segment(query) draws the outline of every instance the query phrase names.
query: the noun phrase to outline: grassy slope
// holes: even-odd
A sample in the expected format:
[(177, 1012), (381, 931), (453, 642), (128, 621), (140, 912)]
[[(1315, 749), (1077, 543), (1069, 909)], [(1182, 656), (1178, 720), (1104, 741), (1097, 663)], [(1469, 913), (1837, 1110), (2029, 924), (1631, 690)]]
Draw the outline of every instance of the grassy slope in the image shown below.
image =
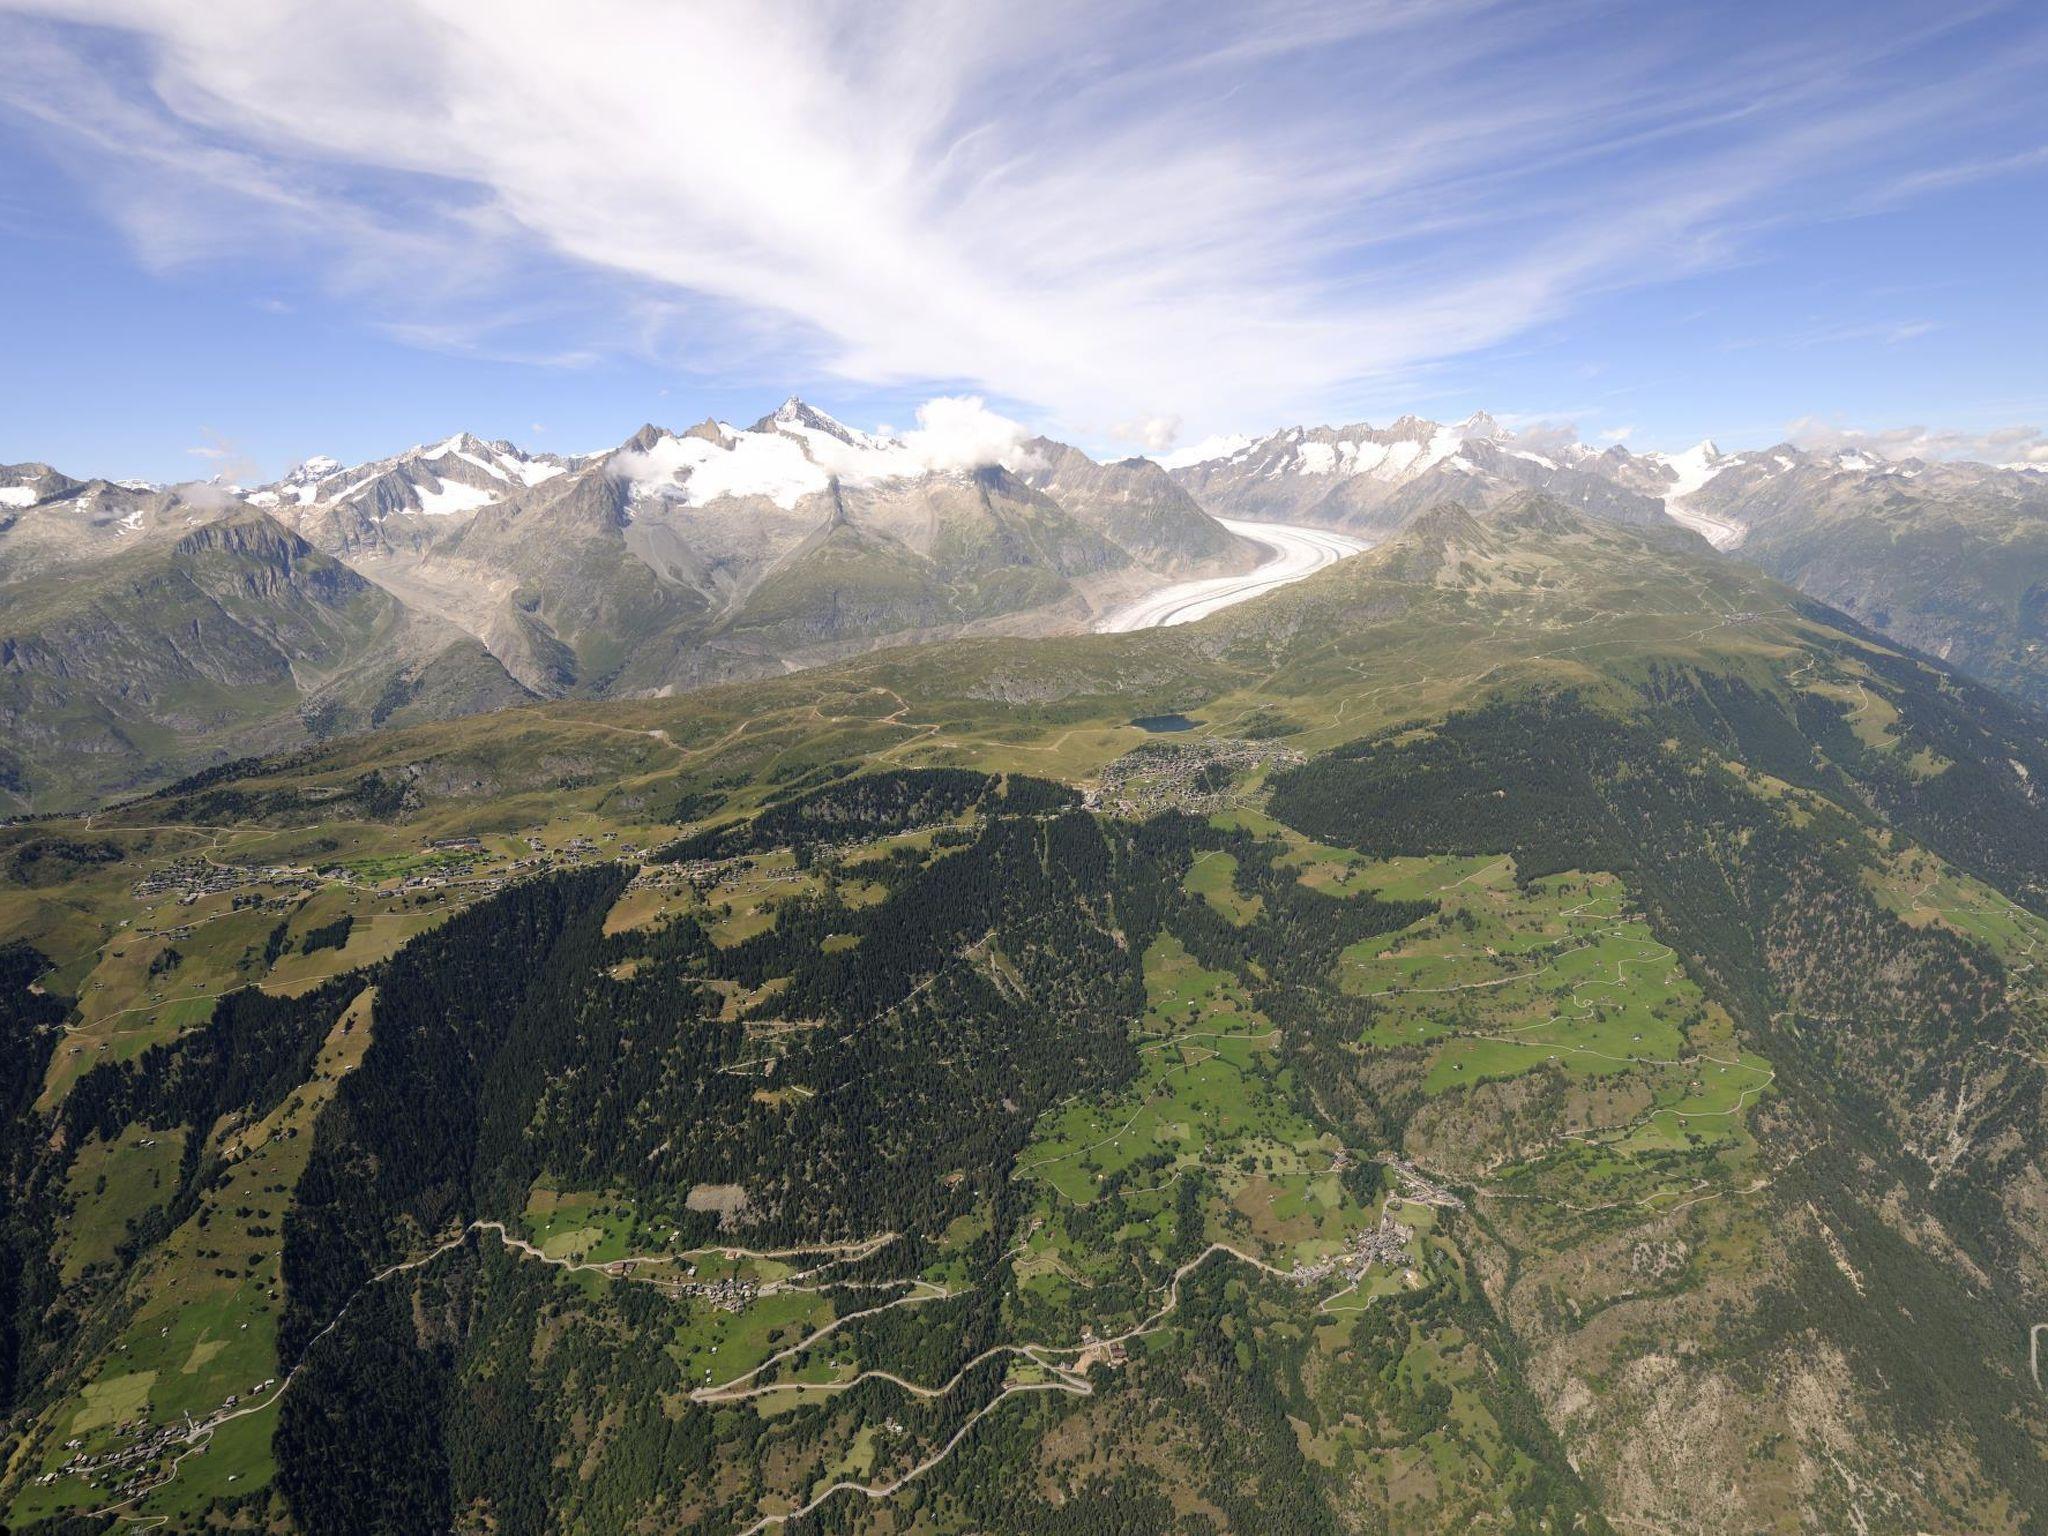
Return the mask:
[[(1773, 1099), (1774, 1065), (1646, 927), (1625, 883), (1595, 869), (1522, 884), (1501, 855), (1376, 861), (1310, 840), (1247, 807), (1226, 822), (1278, 840), (1303, 886), (1439, 902), (1436, 917), (1345, 951), (1326, 986), (1378, 1009), (1349, 1050), (1383, 1104), (1406, 1106), (1392, 1146), (1324, 1114), (1251, 993), (1261, 978), (1203, 966), (1170, 934), (1147, 948), (1138, 1078), (1046, 1116), (1017, 1167), (1036, 1214), (1009, 1300), (1022, 1337), (1133, 1325), (1148, 1309), (1121, 1272), (1134, 1240), (1159, 1279), (1174, 1249), (1180, 1184), (1201, 1188), (1200, 1233), (1281, 1266), (1321, 1258), (1388, 1212), (1410, 1226), (1410, 1260), (1343, 1298), (1231, 1285), (1242, 1369), (1286, 1345), (1305, 1384), (1296, 1437), (1374, 1522), (1446, 1529), (1483, 1512), (1527, 1459), (1495, 1384), (1508, 1366), (1619, 1513), (1652, 1508), (1673, 1529), (1735, 1529), (1846, 1517), (1932, 1518), (1904, 1467), (1933, 1468), (1942, 1508), (1985, 1530), (2019, 1524), (1970, 1446), (1916, 1428), (1860, 1379), (1825, 1331), (1796, 1340), (1797, 1358), (1753, 1343), (1775, 1290), (1862, 1299), (1873, 1283), (1869, 1245), (1850, 1252), (1827, 1216), (1779, 1187), (1811, 1138)], [(347, 953), (282, 959), (270, 982), (280, 990), (385, 952), (465, 899), (458, 888), (425, 903), (397, 888), (429, 836), (483, 835), (478, 876), (574, 838), (652, 844), (672, 815), (735, 817), (828, 762), (959, 764), (1085, 781), (1144, 738), (1131, 717), (1182, 708), (1212, 737), (1253, 732), (1310, 752), (1537, 687), (1571, 686), (1618, 712), (1638, 707), (1652, 666), (1739, 678), (1772, 699), (1876, 697), (1900, 720), (1917, 706), (1889, 696), (1884, 647), (1843, 636), (1766, 579), (1638, 536), (1567, 519), (1504, 527), (1443, 516), (1380, 552), (1200, 626), (1128, 637), (941, 646), (673, 701), (545, 707), (332, 744), (309, 758), (95, 819), (5, 834), (12, 869), (35, 838), (104, 838), (129, 856), (0, 889), (5, 928), (40, 945), (81, 1007), (46, 1087), (53, 1103), (88, 1056), (129, 1054), (198, 1022), (214, 992), (244, 980), (276, 914), (236, 913), (225, 898), (138, 905), (129, 889), (143, 869), (194, 853), (225, 861), (354, 864), (356, 886), (327, 888), (288, 918), (294, 936), (347, 909), (358, 918)], [(144, 1407), (159, 1418), (271, 1373), (211, 1343), (263, 1330), (269, 1297), (239, 1281), (169, 1345), (148, 1326), (166, 1288), (203, 1283), (205, 1264), (264, 1277), (259, 1249), (199, 1265), (189, 1231), (121, 1280), (134, 1318), (80, 1367), (48, 1421), (72, 1434)], [(1866, 878), (1892, 910), (1981, 939), (2024, 977), (2043, 922), (1927, 850), (1889, 836)], [(77, 1165), (66, 1271), (103, 1263), (179, 1129), (134, 1127)], [(820, 1308), (798, 1297), (740, 1314), (688, 1309), (670, 1348), (690, 1379), (751, 1369)], [(604, 1259), (660, 1242), (615, 1197), (536, 1188), (527, 1218), (534, 1241)], [(1339, 1146), (1408, 1155), (1465, 1188), (1475, 1213), (1448, 1216), (1339, 1179), (1331, 1169)], [(765, 928), (776, 901), (813, 888), (766, 864), (729, 893), (643, 900), (623, 929), (666, 911), (702, 911), (728, 945)], [(146, 1511), (179, 1517), (267, 1475), (267, 1441), (240, 1428)], [(1175, 1467), (1175, 1438), (1133, 1429), (1114, 1391), (1072, 1412), (1129, 1466)], [(1257, 923), (1267, 907), (1220, 852), (1190, 866), (1184, 888), (1225, 924)], [(1951, 1269), (1970, 1263), (1906, 1191), (1897, 1215), (1854, 1242), (1908, 1239)], [(789, 1380), (827, 1381), (892, 1358), (884, 1335), (788, 1363)], [(1199, 1377), (1200, 1327), (1150, 1340), (1128, 1380), (1146, 1381), (1152, 1351)], [(1815, 815), (1814, 793), (1753, 768), (1747, 783), (1792, 822)], [(1044, 1438), (1047, 1476), (1072, 1477), (1060, 1413), (1016, 1409)], [(1908, 761), (1922, 751), (1903, 727), (1862, 720), (1863, 746)], [(929, 1277), (956, 1284), (971, 1223), (939, 1240)], [(1490, 1297), (1517, 1341), (1502, 1355), (1463, 1306)], [(408, 784), (398, 809), (371, 813), (358, 790), (371, 774)], [(875, 1435), (846, 1421), (841, 1471), (874, 1464)], [(15, 1519), (76, 1503), (75, 1494), (24, 1492), (14, 1471)], [(172, 943), (187, 956), (163, 986), (147, 966)], [(281, 1113), (309, 1126), (323, 1077)], [(1717, 1505), (1717, 1481), (1738, 1465), (1744, 1498)], [(1676, 1427), (1650, 1440), (1629, 1428), (1654, 1412)], [(1775, 1370), (1807, 1396), (1790, 1402), (1766, 1389)], [(2026, 1027), (2048, 1016), (2020, 982)], [(1117, 1226), (1090, 1218), (1111, 1188)], [(826, 1396), (803, 1411), (838, 1424)], [(257, 1202), (230, 1184), (211, 1200)]]
[(0, 689), (0, 710), (13, 724), (9, 746), (0, 750), (0, 794), (23, 808), (76, 808), (251, 748), (275, 751), (323, 735), (518, 703), (526, 696), (476, 642), (449, 628), (421, 620), (385, 592), (252, 511), (114, 554), (85, 569), (16, 583), (0, 592), (0, 610), (18, 658)]
[[(481, 773), (487, 800), (532, 777), (527, 757), (542, 732), (566, 752), (609, 761), (641, 732), (638, 769), (579, 799), (593, 808), (654, 798), (656, 788), (851, 756), (893, 763), (949, 763), (1084, 779), (1145, 738), (1130, 719), (1184, 708), (1201, 718), (1201, 735), (1231, 736), (1248, 728), (1310, 752), (1406, 720), (1428, 719), (1499, 690), (1541, 685), (1619, 692), (1643, 678), (1650, 658), (1740, 675), (1773, 690), (1826, 630), (1785, 587), (1706, 555), (1672, 557), (1632, 531), (1576, 522), (1557, 532), (1455, 534), (1446, 542), (1433, 527), (1200, 625), (1121, 636), (971, 641), (911, 649), (670, 699), (556, 704), (338, 742), (272, 780), (259, 770), (237, 781), (245, 788), (338, 783), (374, 767), (445, 764), (448, 778)], [(143, 820), (196, 801), (170, 796), (121, 819)], [(458, 791), (430, 799), (452, 812), (464, 796)]]

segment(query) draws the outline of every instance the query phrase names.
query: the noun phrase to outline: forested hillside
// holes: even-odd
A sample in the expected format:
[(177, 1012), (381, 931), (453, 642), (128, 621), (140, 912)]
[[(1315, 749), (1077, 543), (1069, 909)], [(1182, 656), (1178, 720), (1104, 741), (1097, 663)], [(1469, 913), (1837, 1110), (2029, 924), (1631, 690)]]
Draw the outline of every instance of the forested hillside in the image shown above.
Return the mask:
[(0, 829), (0, 1097), (4, 1097), (0, 1520), (48, 1536), (140, 1523), (186, 1531), (1255, 1532), (2040, 1531), (2048, 1412), (2028, 1352), (2048, 1287), (2048, 998), (2035, 957), (2048, 929), (2048, 723), (1672, 531), (1619, 527), (1537, 500), (1484, 516), (1439, 506), (1384, 548), (1200, 624), (1133, 635), (950, 643), (679, 699), (534, 707), (233, 764), (92, 817)]

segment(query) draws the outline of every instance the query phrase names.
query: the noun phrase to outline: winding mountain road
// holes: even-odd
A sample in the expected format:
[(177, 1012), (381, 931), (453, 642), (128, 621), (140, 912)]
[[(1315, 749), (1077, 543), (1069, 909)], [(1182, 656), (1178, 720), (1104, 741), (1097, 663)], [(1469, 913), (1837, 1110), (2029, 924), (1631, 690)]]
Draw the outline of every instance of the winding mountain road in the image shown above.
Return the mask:
[(1218, 518), (1227, 530), (1272, 549), (1273, 557), (1243, 575), (1177, 583), (1158, 590), (1115, 611), (1096, 624), (1097, 633), (1118, 633), (1187, 623), (1301, 579), (1369, 547), (1369, 542), (1350, 535), (1316, 527)]

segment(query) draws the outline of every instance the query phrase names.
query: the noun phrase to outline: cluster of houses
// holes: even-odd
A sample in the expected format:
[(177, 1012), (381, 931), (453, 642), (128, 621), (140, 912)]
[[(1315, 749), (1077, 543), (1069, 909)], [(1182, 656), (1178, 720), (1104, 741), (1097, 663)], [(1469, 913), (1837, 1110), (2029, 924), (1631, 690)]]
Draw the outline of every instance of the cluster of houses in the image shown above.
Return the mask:
[[(297, 897), (328, 885), (381, 886), (382, 880), (367, 878), (347, 865), (246, 867), (212, 862), (190, 855), (149, 871), (132, 887), (135, 899), (146, 902), (169, 896), (188, 906), (207, 896), (235, 894), (235, 905), (287, 909)], [(646, 849), (629, 842), (608, 850), (596, 839), (578, 834), (551, 850), (535, 832), (527, 836), (530, 854), (479, 872), (477, 865), (490, 856), (482, 841), (473, 835), (432, 839), (421, 850), (440, 859), (403, 877), (398, 887), (401, 892), (413, 893), (460, 885), (488, 894), (522, 876), (589, 862), (600, 857), (638, 858)], [(606, 833), (603, 842), (616, 842), (616, 833)]]
[(633, 888), (678, 889), (688, 887), (703, 895), (720, 888), (735, 885), (745, 877), (757, 884), (799, 883), (806, 878), (805, 872), (796, 869), (766, 870), (758, 868), (752, 858), (743, 855), (723, 858), (690, 860), (672, 864), (644, 866), (631, 883)]
[(674, 1294), (703, 1302), (717, 1309), (736, 1313), (744, 1311), (759, 1297), (759, 1285), (754, 1279), (737, 1276), (726, 1276), (716, 1280), (699, 1281), (685, 1280), (671, 1287)]
[(1408, 1246), (1414, 1235), (1414, 1229), (1396, 1219), (1390, 1212), (1384, 1212), (1377, 1227), (1358, 1233), (1347, 1250), (1319, 1260), (1297, 1263), (1290, 1275), (1297, 1285), (1309, 1285), (1336, 1276), (1355, 1283), (1374, 1265), (1406, 1268), (1410, 1263)]
[(1102, 1339), (1097, 1336), (1092, 1326), (1083, 1325), (1080, 1334), (1081, 1347), (1072, 1369), (1085, 1375), (1095, 1364), (1102, 1364), (1115, 1368), (1125, 1365), (1129, 1358), (1127, 1346), (1123, 1339)]
[(1402, 1158), (1389, 1156), (1378, 1160), (1394, 1174), (1403, 1198), (1411, 1202), (1447, 1209), (1464, 1209), (1464, 1201), (1453, 1192), (1419, 1170), (1411, 1163)]
[[(491, 856), (479, 837), (463, 836), (436, 839), (425, 845), (425, 853), (475, 856), (467, 860), (436, 863), (409, 874), (398, 887), (403, 892), (460, 885), (486, 896), (523, 877), (552, 870), (580, 866), (602, 859), (638, 860), (648, 851), (639, 843), (619, 841), (617, 832), (605, 832), (600, 840), (577, 833), (551, 849), (536, 828), (522, 835), (530, 851), (525, 855), (479, 870), (476, 863)], [(344, 868), (321, 872), (353, 884), (355, 878)]]
[[(473, 894), (488, 896), (525, 876), (563, 868), (580, 866), (602, 857), (635, 858), (644, 851), (638, 844), (625, 843), (609, 853), (595, 840), (583, 835), (572, 836), (557, 848), (551, 850), (535, 831), (525, 837), (531, 853), (479, 871), (475, 860), (433, 864), (407, 875), (397, 887), (402, 894), (462, 886)], [(489, 856), (482, 842), (473, 836), (436, 839), (425, 846), (428, 853), (475, 855), (478, 860)], [(340, 881), (355, 883), (350, 871), (340, 868), (330, 872)], [(607, 833), (604, 841), (615, 841), (616, 834)]]
[[(239, 892), (250, 886), (262, 885), (281, 891), (316, 890), (322, 879), (311, 870), (293, 866), (274, 866), (258, 869), (215, 864), (196, 857), (185, 857), (148, 873), (132, 888), (136, 900), (147, 901), (174, 895), (182, 905), (191, 905), (204, 896)], [(281, 906), (286, 898), (278, 896), (274, 898)]]
[(1232, 800), (1232, 781), (1243, 774), (1262, 768), (1293, 766), (1305, 760), (1300, 753), (1272, 742), (1225, 738), (1196, 737), (1184, 740), (1150, 742), (1111, 762), (1103, 770), (1097, 783), (1083, 792), (1089, 808), (1144, 818), (1170, 806), (1194, 814), (1208, 814), (1225, 808)]
[(201, 1424), (188, 1417), (166, 1424), (154, 1424), (138, 1416), (115, 1426), (115, 1434), (127, 1437), (109, 1450), (87, 1453), (83, 1437), (73, 1437), (63, 1444), (69, 1456), (57, 1469), (40, 1474), (35, 1480), (37, 1486), (49, 1486), (63, 1478), (76, 1478), (91, 1486), (117, 1492), (131, 1492), (145, 1481), (147, 1470), (164, 1457), (183, 1452), (200, 1455), (206, 1447), (194, 1443), (200, 1434), (246, 1399), (252, 1402), (276, 1388), (276, 1378), (268, 1378), (251, 1386), (246, 1394), (230, 1394), (223, 1400), (219, 1413)]

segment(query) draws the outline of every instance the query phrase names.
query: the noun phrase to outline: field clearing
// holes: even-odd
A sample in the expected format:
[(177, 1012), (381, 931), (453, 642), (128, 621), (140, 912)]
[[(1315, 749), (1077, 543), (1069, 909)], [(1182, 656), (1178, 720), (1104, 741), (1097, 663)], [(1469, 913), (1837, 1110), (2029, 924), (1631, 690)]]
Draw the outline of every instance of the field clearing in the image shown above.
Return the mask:
[(625, 891), (606, 916), (603, 932), (607, 937), (630, 931), (657, 927), (672, 915), (702, 908), (702, 901), (690, 886), (645, 886)]
[[(1258, 838), (1279, 840), (1286, 848), (1276, 861), (1282, 867), (1293, 868), (1301, 884), (1337, 897), (1372, 892), (1389, 901), (1434, 899), (1439, 885), (1487, 872), (1504, 861), (1486, 856), (1468, 859), (1408, 858), (1373, 860), (1357, 851), (1317, 842), (1254, 807), (1237, 807), (1208, 818), (1217, 829), (1249, 832)], [(1512, 862), (1505, 863), (1507, 883), (1512, 883)]]
[(1898, 709), (1881, 694), (1870, 690), (1860, 678), (1850, 678), (1807, 683), (1802, 691), (1843, 704), (1850, 729), (1864, 745), (1880, 750), (1889, 750), (1897, 745), (1900, 720)]
[(445, 921), (456, 910), (451, 906), (405, 914), (373, 913), (353, 924), (348, 942), (343, 948), (319, 950), (310, 955), (296, 954), (283, 958), (263, 986), (265, 991), (284, 996), (298, 996), (345, 972), (373, 965), (387, 958), (409, 940)]
[(155, 1370), (141, 1370), (103, 1379), (83, 1389), (82, 1405), (72, 1419), (69, 1427), (72, 1434), (77, 1435), (118, 1424), (142, 1413), (149, 1405), (150, 1393), (157, 1376)]
[(135, 1509), (141, 1520), (164, 1515), (187, 1516), (206, 1507), (211, 1501), (259, 1489), (268, 1484), (276, 1472), (270, 1445), (277, 1426), (274, 1413), (259, 1413), (228, 1421), (211, 1436), (204, 1454), (189, 1457), (181, 1464), (178, 1479), (165, 1489), (144, 1499)]
[(983, 731), (981, 740), (961, 755), (961, 763), (989, 772), (1016, 772), (1073, 782), (1091, 778), (1110, 762), (1156, 736), (1127, 724), (1092, 723), (1046, 728), (1028, 740), (1004, 740)]
[[(1278, 1031), (1253, 1006), (1236, 977), (1198, 965), (1177, 938), (1165, 933), (1145, 953), (1148, 1010), (1136, 1028), (1141, 1064), (1138, 1079), (1106, 1097), (1078, 1099), (1046, 1115), (1018, 1162), (1016, 1176), (1038, 1186), (1038, 1217), (1013, 1274), (1032, 1308), (1102, 1326), (1104, 1305), (1129, 1304), (1129, 1254), (1135, 1249), (1159, 1267), (1176, 1240), (1186, 1244), (1183, 1192), (1194, 1188), (1202, 1241), (1225, 1241), (1282, 1266), (1332, 1252), (1377, 1214), (1350, 1193), (1336, 1171), (1339, 1143), (1297, 1109), (1291, 1070), (1280, 1060)], [(1107, 1234), (1086, 1213), (1110, 1199), (1122, 1221)]]
[[(1729, 1016), (1703, 996), (1666, 945), (1630, 909), (1627, 890), (1613, 875), (1574, 872), (1519, 886), (1506, 860), (1404, 860), (1375, 872), (1375, 889), (1436, 899), (1439, 913), (1409, 928), (1350, 946), (1339, 962), (1340, 986), (1375, 1003), (1377, 1014), (1360, 1041), (1364, 1049), (1420, 1059), (1420, 1088), (1430, 1100), (1453, 1104), (1503, 1083), (1550, 1073), (1562, 1096), (1552, 1102), (1546, 1189), (1584, 1191), (1589, 1204), (1666, 1187), (1679, 1173), (1667, 1160), (1737, 1153), (1747, 1144), (1746, 1116), (1774, 1081), (1770, 1062), (1741, 1046)], [(1518, 1145), (1514, 1132), (1495, 1126), (1504, 1139), (1494, 1158)], [(1702, 1176), (1691, 1161), (1679, 1189)]]
[(1212, 850), (1198, 855), (1183, 882), (1183, 888), (1190, 894), (1199, 895), (1227, 919), (1240, 926), (1256, 919), (1263, 909), (1263, 898), (1255, 894), (1247, 896), (1235, 890), (1234, 883), (1238, 868), (1237, 860), (1231, 854)]
[[(420, 903), (332, 886), (284, 913), (250, 906), (234, 911), (221, 896), (184, 909), (173, 901), (145, 910), (136, 927), (104, 944), (78, 995), (78, 1016), (51, 1057), (39, 1104), (46, 1108), (62, 1099), (79, 1077), (101, 1062), (133, 1060), (149, 1048), (209, 1022), (219, 997), (253, 984), (278, 995), (298, 995), (339, 974), (385, 959), (409, 939), (445, 921), (464, 904), (456, 899)], [(354, 920), (345, 946), (300, 953), (304, 933), (346, 914)], [(267, 969), (263, 950), (278, 925), (285, 925), (285, 949)], [(173, 950), (182, 958), (152, 978), (149, 970)], [(172, 923), (193, 928), (191, 935), (156, 930), (151, 924)]]
[(111, 1142), (91, 1141), (82, 1149), (66, 1181), (71, 1217), (60, 1229), (59, 1260), (63, 1279), (69, 1284), (91, 1265), (111, 1265), (130, 1225), (152, 1207), (168, 1200), (174, 1189), (186, 1134), (182, 1128), (161, 1132), (139, 1124), (129, 1126)]
[(773, 928), (778, 906), (795, 896), (816, 894), (826, 887), (823, 873), (798, 869), (794, 854), (787, 849), (750, 857), (745, 870), (707, 893), (701, 919), (713, 941), (726, 949)]
[(2011, 969), (2023, 975), (2039, 963), (2041, 946), (2048, 938), (2048, 920), (2028, 911), (1984, 883), (1953, 868), (1930, 853), (1914, 848), (1903, 851), (1884, 870), (1866, 871), (1865, 880), (1876, 896), (1905, 922), (1919, 928), (1935, 923), (1989, 946)]
[(691, 1306), (678, 1323), (667, 1349), (682, 1369), (686, 1383), (692, 1387), (728, 1381), (762, 1365), (772, 1355), (832, 1320), (836, 1311), (830, 1299), (813, 1292), (784, 1291), (761, 1297), (744, 1312), (737, 1313), (702, 1305)]
[(522, 1221), (526, 1237), (549, 1256), (599, 1264), (638, 1253), (648, 1253), (667, 1246), (643, 1229), (641, 1217), (628, 1200), (602, 1191), (558, 1191), (538, 1183), (530, 1192)]

